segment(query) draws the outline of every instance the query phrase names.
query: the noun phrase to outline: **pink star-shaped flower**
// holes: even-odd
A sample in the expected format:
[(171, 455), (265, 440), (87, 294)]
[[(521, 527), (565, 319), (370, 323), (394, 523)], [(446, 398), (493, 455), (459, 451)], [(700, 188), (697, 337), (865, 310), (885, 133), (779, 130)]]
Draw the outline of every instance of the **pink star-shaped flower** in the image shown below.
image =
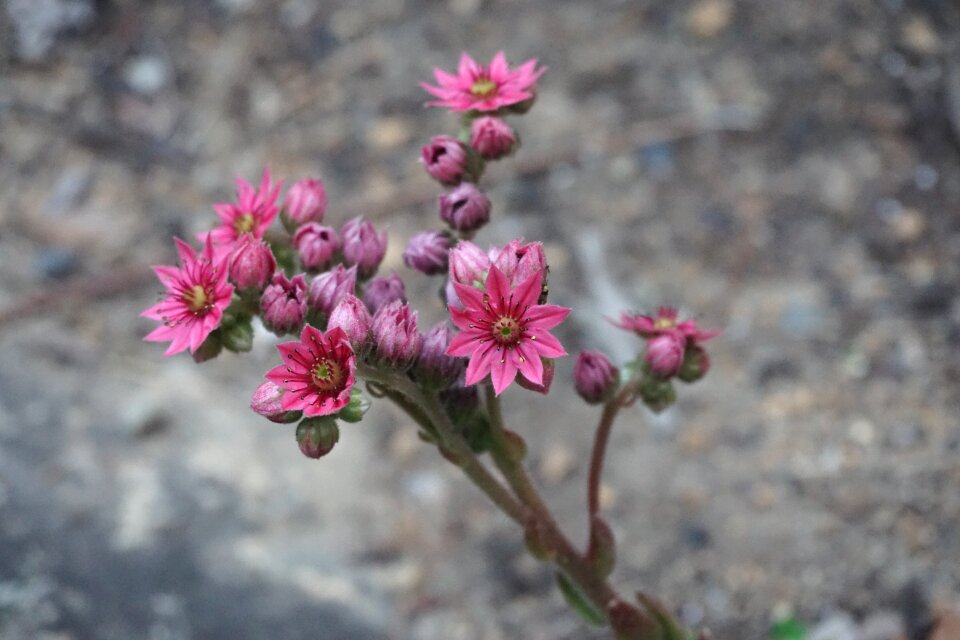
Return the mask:
[(283, 411), (302, 410), (305, 417), (319, 416), (337, 413), (349, 403), (352, 388), (355, 382), (355, 356), (343, 330), (336, 326), (324, 333), (308, 324), (304, 326), (299, 340), (280, 344), (277, 348), (285, 362), (267, 373), (265, 377), (283, 389), (281, 404)]
[(678, 309), (664, 306), (659, 308), (654, 316), (635, 314), (622, 313), (619, 321), (610, 320), (617, 326), (626, 330), (635, 332), (646, 340), (665, 334), (677, 334), (690, 343), (701, 343), (716, 337), (721, 332), (710, 330), (702, 330), (698, 328), (695, 320), (686, 320), (678, 323)]
[(219, 253), (225, 247), (230, 248), (243, 234), (251, 234), (260, 240), (280, 210), (276, 203), (282, 182), (273, 183), (269, 169), (265, 169), (258, 190), (242, 178), (237, 177), (237, 202), (213, 204), (214, 210), (222, 223), (208, 233)]
[(530, 59), (511, 71), (504, 52), (500, 51), (492, 59), (489, 65), (485, 66), (476, 62), (466, 53), (462, 52), (456, 76), (437, 68), (433, 71), (438, 87), (421, 82), (421, 87), (439, 99), (427, 102), (426, 106), (446, 107), (455, 112), (472, 110), (482, 112), (489, 112), (530, 99), (535, 95), (537, 78), (547, 69), (543, 67), (536, 69), (537, 59)]
[(460, 331), (453, 339), (447, 349), (447, 355), (470, 357), (465, 380), (467, 385), (476, 384), (489, 374), (497, 396), (514, 381), (518, 372), (534, 385), (542, 385), (544, 372), (541, 357), (554, 358), (566, 355), (562, 345), (549, 331), (565, 319), (571, 310), (559, 306), (537, 304), (542, 284), (542, 273), (535, 273), (515, 287), (511, 287), (509, 280), (496, 266), (491, 266), (483, 289), (454, 282), (456, 291), (464, 309), (450, 308), (451, 318)]
[(194, 353), (211, 332), (219, 326), (224, 310), (230, 303), (234, 287), (227, 282), (226, 256), (215, 257), (211, 241), (207, 239), (202, 254), (198, 254), (189, 244), (177, 238), (175, 242), (182, 263), (181, 267), (169, 266), (154, 266), (153, 270), (166, 288), (164, 299), (141, 313), (142, 317), (158, 320), (163, 323), (144, 338), (148, 341), (172, 341), (164, 355), (169, 356), (188, 349)]

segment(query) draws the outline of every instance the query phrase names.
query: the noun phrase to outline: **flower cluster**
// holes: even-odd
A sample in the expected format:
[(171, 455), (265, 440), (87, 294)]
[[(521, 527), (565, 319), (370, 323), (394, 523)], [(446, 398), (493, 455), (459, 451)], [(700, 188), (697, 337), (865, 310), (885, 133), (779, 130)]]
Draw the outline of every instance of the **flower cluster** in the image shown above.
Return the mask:
[[(547, 395), (554, 379), (556, 359), (568, 354), (554, 332), (572, 310), (547, 302), (549, 268), (543, 244), (518, 238), (483, 248), (472, 240), (490, 220), (493, 205), (480, 185), (487, 164), (513, 154), (520, 139), (505, 117), (526, 114), (536, 101), (536, 83), (544, 71), (534, 59), (512, 69), (501, 51), (485, 66), (463, 53), (456, 75), (435, 68), (436, 85), (421, 85), (436, 99), (426, 103), (459, 112), (461, 129), (454, 135), (436, 135), (421, 149), (420, 160), (428, 174), (447, 190), (437, 197), (438, 215), (447, 228), (414, 233), (401, 259), (414, 272), (444, 278), (437, 288), (450, 319), (421, 332), (418, 312), (408, 303), (406, 281), (400, 273), (379, 273), (389, 243), (386, 232), (361, 216), (332, 227), (326, 219), (329, 194), (318, 178), (298, 179), (281, 199), (282, 184), (265, 169), (257, 187), (239, 178), (235, 201), (213, 204), (217, 226), (199, 235), (200, 249), (175, 239), (180, 264), (153, 267), (166, 291), (142, 316), (161, 322), (144, 339), (169, 343), (165, 356), (188, 350), (198, 363), (216, 357), (221, 351), (244, 352), (252, 348), (255, 318), (277, 337), (295, 336), (277, 345), (279, 360), (252, 394), (250, 407), (274, 423), (297, 423), (295, 437), (302, 454), (317, 459), (330, 452), (340, 439), (340, 422), (359, 422), (370, 405), (357, 383), (364, 379), (371, 395), (390, 399), (418, 424), (420, 437), (466, 471), (507, 512), (525, 522), (530, 549), (542, 548), (542, 557), (557, 556), (557, 566), (578, 569), (559, 576), (561, 581), (594, 575), (563, 593), (584, 592), (621, 637), (635, 637), (642, 611), (623, 601), (611, 600), (603, 582), (613, 558), (613, 535), (598, 514), (599, 470), (613, 417), (638, 397), (653, 411), (663, 411), (677, 399), (672, 380), (690, 383), (704, 377), (711, 363), (703, 344), (715, 336), (665, 306), (652, 316), (624, 313), (614, 324), (643, 338), (645, 353), (618, 368), (602, 351), (581, 351), (573, 364), (574, 389), (587, 403), (604, 404), (589, 476), (591, 542), (582, 555), (562, 538), (551, 519), (541, 519), (540, 506), (526, 509), (532, 484), (518, 476), (526, 446), (520, 436), (504, 428), (498, 397), (513, 385)], [(486, 466), (469, 457), (488, 453), (508, 482), (486, 479)]]

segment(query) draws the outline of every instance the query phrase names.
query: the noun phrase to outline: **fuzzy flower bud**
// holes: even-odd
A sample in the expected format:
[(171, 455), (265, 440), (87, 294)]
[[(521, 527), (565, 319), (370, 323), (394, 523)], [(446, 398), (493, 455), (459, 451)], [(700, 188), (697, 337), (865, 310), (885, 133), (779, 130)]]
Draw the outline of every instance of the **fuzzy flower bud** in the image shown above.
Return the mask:
[(599, 351), (583, 351), (578, 356), (574, 365), (574, 377), (576, 392), (587, 402), (593, 404), (604, 402), (612, 396), (619, 384), (619, 371), (605, 354)]
[[(541, 242), (533, 242), (524, 244), (522, 238), (512, 240), (497, 252), (493, 247), (490, 252), (490, 258), (493, 264), (499, 268), (515, 287), (537, 273), (541, 274), (543, 290), (546, 291), (548, 273), (549, 271), (543, 246)], [(542, 305), (547, 299), (544, 293), (539, 301)]]
[(420, 160), (429, 175), (440, 183), (453, 186), (460, 183), (467, 164), (467, 155), (466, 150), (461, 142), (450, 136), (440, 135), (432, 138), (428, 144), (422, 147)]
[(276, 261), (268, 244), (255, 238), (249, 234), (245, 234), (237, 244), (228, 260), (228, 278), (236, 287), (238, 291), (261, 291), (270, 281), (276, 269)]
[(491, 260), (485, 252), (472, 242), (466, 241), (461, 241), (449, 253), (449, 274), (452, 281), (470, 286), (482, 285), (486, 278), (487, 273), (491, 265)]
[(330, 314), (327, 327), (328, 331), (336, 327), (342, 328), (348, 340), (356, 353), (360, 355), (364, 354), (369, 343), (372, 324), (372, 318), (364, 303), (352, 294), (345, 294)]
[(710, 359), (707, 353), (703, 347), (697, 344), (687, 346), (681, 366), (677, 375), (680, 380), (689, 383), (695, 382), (705, 376), (710, 367)]
[(373, 319), (372, 329), (377, 357), (383, 362), (399, 369), (405, 369), (411, 364), (420, 352), (424, 340), (417, 327), (418, 314), (398, 299), (378, 309)]
[(284, 223), (287, 227), (293, 229), (309, 222), (322, 222), (328, 204), (328, 200), (324, 184), (318, 179), (303, 179), (296, 182), (290, 189), (286, 195), (281, 216)]
[(446, 272), (448, 267), (448, 258), (451, 245), (451, 239), (446, 233), (437, 231), (423, 231), (412, 236), (406, 249), (403, 254), (403, 261), (409, 267), (427, 275), (433, 275)]
[(447, 355), (446, 351), (454, 334), (452, 330), (446, 322), (440, 322), (432, 328), (425, 334), (419, 356), (413, 370), (413, 377), (422, 385), (435, 389), (445, 389), (454, 383), (464, 371), (466, 363), (463, 359)]
[(683, 360), (685, 342), (682, 336), (675, 332), (661, 334), (648, 340), (645, 360), (653, 374), (662, 379), (667, 379), (677, 374)]
[(439, 197), (440, 217), (455, 230), (465, 232), (471, 232), (481, 227), (488, 222), (490, 218), (491, 204), (486, 195), (473, 183), (463, 183), (449, 192)]
[(310, 284), (307, 300), (308, 308), (312, 311), (324, 314), (330, 314), (337, 304), (348, 294), (353, 294), (355, 290), (357, 271), (356, 267), (346, 268), (342, 265), (338, 265), (333, 269), (317, 276)]
[(367, 279), (375, 273), (386, 252), (387, 242), (387, 232), (378, 233), (372, 223), (360, 216), (347, 221), (341, 229), (342, 254), (346, 263), (357, 267), (359, 279)]
[(270, 284), (265, 290), (260, 300), (261, 316), (264, 326), (269, 330), (278, 335), (296, 332), (304, 321), (307, 309), (306, 302), (306, 284), (305, 277), (301, 274), (290, 280), (282, 273), (275, 274)]
[(333, 228), (321, 225), (315, 222), (302, 223), (293, 236), (293, 244), (298, 252), (301, 264), (307, 271), (321, 271), (327, 269), (332, 262), (334, 255), (339, 248), (340, 242), (336, 232)]
[(377, 277), (372, 279), (366, 286), (363, 295), (363, 301), (367, 306), (371, 313), (375, 313), (384, 305), (397, 300), (402, 302), (406, 302), (404, 282), (398, 274), (394, 273), (386, 277)]
[(271, 381), (266, 381), (257, 387), (253, 394), (250, 405), (255, 412), (273, 422), (282, 424), (299, 420), (302, 415), (302, 411), (288, 411), (283, 409), (282, 404), (283, 389)]
[(301, 452), (307, 457), (316, 459), (328, 454), (339, 440), (339, 429), (335, 419), (329, 416), (318, 416), (304, 419), (296, 428), (296, 438)]
[(471, 126), (470, 141), (471, 146), (486, 160), (497, 160), (513, 152), (517, 143), (517, 139), (513, 130), (504, 120), (491, 116), (484, 116), (474, 120)]

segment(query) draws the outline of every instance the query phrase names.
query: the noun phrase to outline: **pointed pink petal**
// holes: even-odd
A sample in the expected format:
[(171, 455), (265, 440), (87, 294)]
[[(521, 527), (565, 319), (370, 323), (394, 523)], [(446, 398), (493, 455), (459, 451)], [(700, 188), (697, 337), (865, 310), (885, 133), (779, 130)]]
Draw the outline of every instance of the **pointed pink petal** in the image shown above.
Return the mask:
[(505, 275), (495, 266), (491, 266), (485, 284), (485, 289), (490, 299), (491, 307), (495, 307), (497, 312), (501, 312), (500, 303), (501, 298), (505, 300), (509, 297), (510, 291), (510, 284)]
[(471, 83), (474, 81), (480, 70), (480, 66), (470, 55), (464, 52), (461, 55), (458, 66), (458, 75), (460, 80), (468, 79)]
[[(537, 306), (543, 306), (537, 304), (542, 287), (542, 274), (538, 272), (533, 274), (517, 286), (514, 290), (514, 296), (513, 298), (515, 307), (521, 310), (528, 306), (531, 307), (530, 311)], [(529, 312), (524, 316), (529, 317)]]
[(461, 302), (465, 307), (480, 310), (484, 308), (483, 297), (483, 291), (473, 286), (454, 282), (454, 288)]
[(189, 244), (179, 238), (174, 238), (178, 254), (180, 258), (185, 264), (194, 261), (196, 257), (196, 252)]
[(500, 51), (495, 54), (490, 63), (489, 68), (489, 74), (491, 79), (496, 82), (501, 82), (507, 79), (509, 75), (509, 67), (504, 51)]
[(524, 316), (524, 320), (531, 326), (545, 330), (553, 328), (562, 322), (570, 312), (570, 309), (550, 304), (545, 305), (536, 305), (531, 307)]
[(567, 355), (561, 344), (553, 335), (546, 331), (534, 329), (526, 332), (523, 344), (525, 348), (529, 346), (542, 356), (549, 358), (555, 358)]
[(516, 349), (518, 358), (518, 368), (520, 372), (527, 380), (536, 385), (542, 385), (543, 381), (543, 365), (540, 355), (534, 350), (518, 345)]
[(453, 338), (447, 348), (446, 354), (456, 356), (471, 356), (476, 352), (483, 348), (476, 339), (476, 335), (465, 332), (460, 332)]
[(455, 307), (450, 307), (449, 310), (451, 317), (451, 319), (456, 326), (463, 331), (468, 331), (471, 329), (470, 325), (474, 323), (473, 314), (463, 309), (459, 309)]
[(483, 379), (489, 373), (493, 358), (493, 354), (497, 353), (491, 342), (477, 351), (471, 357), (466, 370), (465, 377), (465, 383), (469, 386), (477, 383)]
[(494, 358), (491, 364), (491, 378), (496, 395), (500, 395), (515, 379), (517, 372), (517, 367), (513, 358), (497, 353), (500, 357)]

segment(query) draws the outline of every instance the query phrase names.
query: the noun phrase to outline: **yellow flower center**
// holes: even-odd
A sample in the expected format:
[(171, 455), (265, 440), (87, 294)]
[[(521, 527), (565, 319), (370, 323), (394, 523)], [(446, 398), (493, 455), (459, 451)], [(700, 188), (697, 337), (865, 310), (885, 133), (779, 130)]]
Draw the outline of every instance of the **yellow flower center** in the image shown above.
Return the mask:
[(675, 322), (673, 319), (666, 317), (657, 317), (654, 321), (654, 329), (670, 329), (675, 326)]
[(339, 387), (342, 383), (344, 379), (344, 370), (337, 362), (324, 358), (316, 363), (311, 372), (312, 383), (319, 389), (323, 391), (331, 391)]
[(497, 83), (486, 77), (479, 77), (473, 84), (470, 89), (470, 94), (477, 98), (488, 98), (495, 94), (498, 88)]
[(184, 303), (186, 304), (190, 311), (196, 314), (206, 308), (209, 298), (206, 290), (202, 285), (196, 284), (187, 292), (182, 297)]
[(235, 221), (233, 226), (238, 235), (251, 232), (253, 230), (255, 222), (253, 215), (248, 212), (239, 216)]

